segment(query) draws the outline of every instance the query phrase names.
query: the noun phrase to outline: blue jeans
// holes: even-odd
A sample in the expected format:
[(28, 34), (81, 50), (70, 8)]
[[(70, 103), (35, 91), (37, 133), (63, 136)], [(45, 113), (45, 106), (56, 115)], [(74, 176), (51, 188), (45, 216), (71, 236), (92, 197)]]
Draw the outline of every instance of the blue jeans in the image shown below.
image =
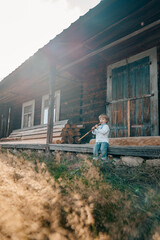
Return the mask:
[(93, 154), (95, 158), (98, 158), (99, 154), (99, 149), (101, 153), (101, 158), (104, 159), (106, 159), (109, 145), (107, 142), (96, 142), (95, 146), (94, 147)]

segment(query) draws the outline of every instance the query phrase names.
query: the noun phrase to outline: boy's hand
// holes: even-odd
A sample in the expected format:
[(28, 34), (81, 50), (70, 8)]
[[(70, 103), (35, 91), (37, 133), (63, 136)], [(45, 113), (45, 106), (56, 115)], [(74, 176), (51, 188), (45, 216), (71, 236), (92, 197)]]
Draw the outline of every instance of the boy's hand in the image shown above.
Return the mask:
[(94, 125), (96, 126), (93, 126), (91, 130), (95, 130), (98, 126), (98, 124)]

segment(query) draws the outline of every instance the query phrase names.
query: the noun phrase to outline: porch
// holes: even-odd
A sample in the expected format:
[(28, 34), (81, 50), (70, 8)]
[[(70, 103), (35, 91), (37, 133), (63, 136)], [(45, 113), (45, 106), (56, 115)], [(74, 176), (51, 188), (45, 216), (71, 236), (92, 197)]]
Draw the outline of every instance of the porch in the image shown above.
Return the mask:
[[(109, 155), (118, 156), (136, 156), (148, 158), (160, 158), (160, 137), (158, 137), (159, 139), (159, 145), (148, 145), (142, 146), (130, 145), (112, 145), (112, 143), (109, 147), (108, 153)], [(45, 151), (47, 145), (46, 144), (44, 138), (43, 140), (42, 139), (40, 140), (32, 141), (34, 140), (23, 141), (16, 141), (4, 142), (0, 142), (0, 147), (7, 149), (20, 149), (24, 150), (28, 149), (33, 150), (41, 150)], [(93, 146), (95, 145), (91, 144), (87, 143), (88, 144), (49, 144), (50, 151), (57, 151), (68, 152), (81, 153), (92, 154), (93, 152)]]

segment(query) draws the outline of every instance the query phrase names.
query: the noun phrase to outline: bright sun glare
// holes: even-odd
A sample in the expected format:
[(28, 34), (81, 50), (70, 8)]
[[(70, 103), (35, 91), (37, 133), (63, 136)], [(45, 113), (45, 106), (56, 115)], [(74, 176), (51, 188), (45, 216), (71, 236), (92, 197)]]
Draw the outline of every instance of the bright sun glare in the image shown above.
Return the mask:
[(0, 0), (0, 27), (1, 31), (0, 46), (0, 81), (32, 55), (40, 48), (46, 44), (58, 34), (62, 32), (66, 28), (80, 16), (84, 14), (91, 8), (98, 4), (101, 0), (81, 0), (83, 3), (83, 9), (82, 4), (78, 4), (79, 0), (13, 0)]

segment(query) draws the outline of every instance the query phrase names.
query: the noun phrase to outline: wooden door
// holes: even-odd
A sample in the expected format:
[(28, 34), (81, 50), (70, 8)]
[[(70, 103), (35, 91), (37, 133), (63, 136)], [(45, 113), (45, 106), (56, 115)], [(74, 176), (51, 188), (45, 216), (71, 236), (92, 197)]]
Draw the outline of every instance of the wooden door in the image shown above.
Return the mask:
[(128, 92), (130, 100), (130, 135), (133, 136), (150, 136), (151, 134), (151, 118), (150, 103), (150, 99), (152, 95), (150, 91), (150, 64), (149, 57), (145, 57), (145, 58), (139, 60), (128, 65), (129, 77), (128, 82), (129, 80), (129, 85)]
[(111, 137), (123, 137), (128, 136), (127, 116), (127, 101), (123, 101), (124, 99), (128, 99), (128, 87), (127, 66), (123, 66), (118, 68), (113, 69), (112, 74), (112, 102), (109, 107), (111, 108)]
[[(153, 125), (152, 121), (151, 113), (153, 113), (153, 100), (154, 94), (151, 88), (152, 84), (150, 78), (150, 64), (151, 64), (149, 55), (131, 62), (123, 61), (121, 66), (117, 65), (117, 67), (112, 67), (109, 73), (107, 84), (107, 113), (110, 117), (110, 121), (111, 137), (119, 137), (142, 136), (146, 136), (155, 135), (153, 131)], [(159, 112), (156, 112), (157, 117)]]

